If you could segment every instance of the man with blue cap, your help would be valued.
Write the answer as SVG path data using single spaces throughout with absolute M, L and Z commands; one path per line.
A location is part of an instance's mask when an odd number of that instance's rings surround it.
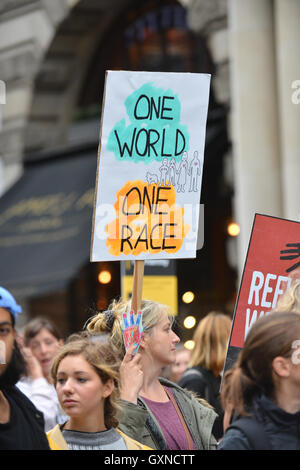
M 12 316 L 13 322 L 15 324 L 17 317 L 22 311 L 22 310 L 21 306 L 17 304 L 13 296 L 4 288 L 0 286 L 0 307 L 9 311 Z
M 21 308 L 17 303 L 12 295 L 4 288 L 0 286 L 0 450 L 49 450 L 48 442 L 44 432 L 44 421 L 43 416 L 32 403 L 15 385 L 26 370 L 25 362 L 19 349 L 16 340 L 16 333 L 15 326 L 18 314 L 22 312 Z

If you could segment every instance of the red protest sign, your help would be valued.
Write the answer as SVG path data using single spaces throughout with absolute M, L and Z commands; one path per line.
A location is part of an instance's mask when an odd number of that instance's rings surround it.
M 294 272 L 300 267 L 300 222 L 283 219 L 260 214 L 256 214 L 254 220 L 242 278 L 234 314 L 225 369 L 235 360 L 238 353 L 243 346 L 245 339 L 250 328 L 257 319 L 275 309 L 279 298 L 290 286 Z

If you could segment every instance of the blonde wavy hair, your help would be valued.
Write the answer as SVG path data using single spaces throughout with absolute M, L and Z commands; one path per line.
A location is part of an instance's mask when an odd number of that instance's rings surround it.
M 122 360 L 125 354 L 125 349 L 121 327 L 122 314 L 131 312 L 131 300 L 126 301 L 122 299 L 118 300 L 113 300 L 108 309 L 108 310 L 113 317 L 112 326 L 108 326 L 108 318 L 105 312 L 98 313 L 89 320 L 86 325 L 88 332 L 95 335 L 104 334 L 108 335 L 107 341 L 114 353 Z M 170 309 L 167 305 L 161 304 L 151 300 L 142 300 L 141 307 L 143 328 L 145 333 L 151 334 L 152 328 L 160 322 L 164 313 L 167 313 L 172 324 L 173 318 Z
M 277 303 L 276 311 L 282 311 L 300 313 L 300 274 L 298 270 L 298 275 L 299 277 L 292 280 L 291 285 L 289 289 L 285 291 L 285 293 L 281 295 Z
M 189 363 L 189 367 L 202 366 L 209 370 L 216 370 L 220 371 L 223 369 L 227 351 L 227 347 L 232 323 L 231 319 L 226 315 L 221 312 L 213 311 L 205 316 L 199 323 L 196 330 L 193 338 L 195 343 Z
M 104 385 L 109 379 L 113 379 L 114 385 L 113 392 L 104 400 L 104 420 L 107 428 L 116 428 L 119 422 L 117 416 L 120 410 L 119 403 L 120 392 L 119 369 L 120 364 L 116 356 L 114 355 L 109 346 L 98 341 L 96 337 L 94 338 L 84 332 L 83 334 L 76 334 L 69 337 L 65 345 L 61 347 L 53 362 L 51 370 L 51 374 L 55 387 L 57 383 L 57 375 L 60 362 L 67 356 L 74 356 L 81 355 L 97 373 Z

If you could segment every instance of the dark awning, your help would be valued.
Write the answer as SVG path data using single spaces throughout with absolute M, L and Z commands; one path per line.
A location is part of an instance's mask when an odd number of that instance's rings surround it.
M 26 167 L 23 176 L 11 189 L 0 198 L 0 284 L 19 296 L 30 296 L 57 289 L 66 285 L 74 275 L 89 259 L 92 217 L 97 161 L 97 148 L 66 157 L 46 159 L 38 163 L 32 163 Z

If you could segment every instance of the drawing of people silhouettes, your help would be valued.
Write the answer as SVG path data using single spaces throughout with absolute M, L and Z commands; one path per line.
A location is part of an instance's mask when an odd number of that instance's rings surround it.
M 196 192 L 199 190 L 199 185 L 198 183 L 200 179 L 201 171 L 201 163 L 198 157 L 198 151 L 194 151 L 194 155 L 189 167 L 188 173 L 190 177 L 190 183 L 189 192 L 193 191 Z
M 168 160 L 167 158 L 164 158 L 162 162 L 162 164 L 160 168 L 159 167 L 160 173 L 160 183 L 161 185 L 165 185 L 167 184 L 168 174 L 169 173 Z
M 175 187 L 176 181 L 176 163 L 175 158 L 172 158 L 170 162 L 169 163 L 169 183 Z
M 185 151 L 180 162 L 178 170 L 175 173 L 179 175 L 177 181 L 177 192 L 185 192 L 185 186 L 187 178 L 188 164 L 188 155 L 186 151 Z

